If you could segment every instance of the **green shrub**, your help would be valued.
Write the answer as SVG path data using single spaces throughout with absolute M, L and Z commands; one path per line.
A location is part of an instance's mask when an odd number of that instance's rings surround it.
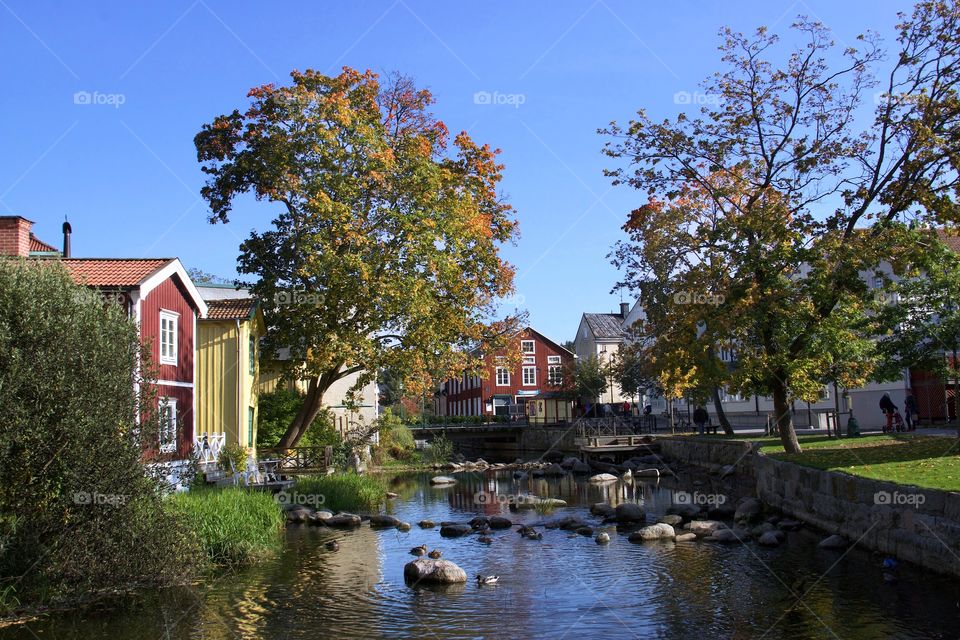
M 142 459 L 145 446 L 156 453 L 158 445 L 156 388 L 144 378 L 155 371 L 140 343 L 135 324 L 118 305 L 106 303 L 99 294 L 75 284 L 57 261 L 0 260 L 0 412 L 4 425 L 0 432 L 0 591 L 8 602 L 14 596 L 25 606 L 144 583 L 161 585 L 179 582 L 193 574 L 195 545 L 183 525 L 164 509 L 161 484 L 146 474 Z M 7 587 L 15 585 L 15 596 Z
M 302 476 L 298 478 L 291 493 L 307 496 L 323 496 L 322 503 L 315 499 L 313 501 L 317 506 L 334 512 L 341 511 L 358 511 L 374 509 L 384 501 L 386 496 L 386 487 L 378 477 L 353 473 L 339 473 L 327 476 Z
M 259 416 L 257 442 L 258 447 L 266 448 L 276 447 L 299 410 L 304 400 L 304 395 L 298 391 L 278 386 L 272 393 L 259 395 L 258 406 Z M 309 447 L 338 446 L 341 440 L 335 427 L 332 413 L 324 409 L 316 417 L 299 442 L 298 446 Z
M 439 463 L 447 462 L 453 457 L 453 444 L 442 432 L 431 441 L 427 456 L 430 462 Z
M 218 457 L 218 464 L 219 468 L 226 472 L 241 472 L 245 470 L 249 454 L 247 449 L 236 443 L 229 443 L 220 449 Z
M 414 457 L 415 449 L 415 442 L 412 431 L 389 408 L 379 417 L 379 443 L 373 453 L 375 464 L 387 464 L 391 461 L 409 461 Z
M 168 500 L 170 511 L 180 517 L 195 535 L 201 548 L 211 563 L 219 566 L 236 567 L 255 563 L 271 556 L 281 548 L 284 518 L 279 505 L 270 494 L 238 488 L 213 489 L 209 488 L 172 495 Z

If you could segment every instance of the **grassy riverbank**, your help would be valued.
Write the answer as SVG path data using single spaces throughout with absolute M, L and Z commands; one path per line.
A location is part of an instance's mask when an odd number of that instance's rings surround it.
M 354 473 L 343 473 L 326 476 L 303 476 L 298 479 L 292 490 L 291 503 L 308 505 L 333 511 L 361 511 L 375 508 L 386 499 L 386 487 L 381 479 L 370 475 L 361 475 Z
M 171 496 L 168 503 L 171 511 L 183 518 L 186 524 L 196 537 L 211 564 L 219 566 L 235 567 L 255 563 L 271 556 L 280 549 L 282 543 L 283 515 L 278 504 L 270 494 L 237 488 L 210 489 L 193 490 Z

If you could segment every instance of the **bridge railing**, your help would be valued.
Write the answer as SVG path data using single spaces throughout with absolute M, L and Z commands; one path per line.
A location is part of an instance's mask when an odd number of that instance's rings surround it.
M 322 447 L 296 447 L 287 449 L 279 448 L 258 448 L 257 453 L 261 465 L 271 466 L 277 473 L 293 473 L 326 470 L 332 463 L 333 449 L 330 445 Z
M 586 417 L 578 418 L 575 423 L 579 437 L 583 438 L 640 434 L 645 433 L 654 433 L 657 429 L 657 421 L 655 416 L 647 415 L 643 416 L 611 416 L 592 418 Z

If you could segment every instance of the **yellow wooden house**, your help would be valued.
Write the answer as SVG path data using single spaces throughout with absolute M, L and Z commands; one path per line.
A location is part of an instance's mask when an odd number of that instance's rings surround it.
M 262 310 L 246 290 L 238 290 L 231 286 L 204 285 L 198 287 L 209 309 L 207 317 L 197 322 L 196 388 L 197 408 L 195 442 L 202 462 L 215 462 L 223 445 L 236 443 L 254 452 L 257 437 L 259 379 L 259 338 L 265 333 L 266 327 Z

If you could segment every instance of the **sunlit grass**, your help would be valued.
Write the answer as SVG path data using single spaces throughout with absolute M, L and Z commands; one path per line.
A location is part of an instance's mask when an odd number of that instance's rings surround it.
M 335 512 L 365 510 L 375 508 L 386 499 L 386 487 L 382 479 L 369 475 L 360 475 L 353 472 L 326 476 L 305 476 L 298 478 L 292 490 L 296 494 L 315 497 L 322 496 L 322 500 L 297 501 L 297 503 L 313 504 L 317 506 Z

